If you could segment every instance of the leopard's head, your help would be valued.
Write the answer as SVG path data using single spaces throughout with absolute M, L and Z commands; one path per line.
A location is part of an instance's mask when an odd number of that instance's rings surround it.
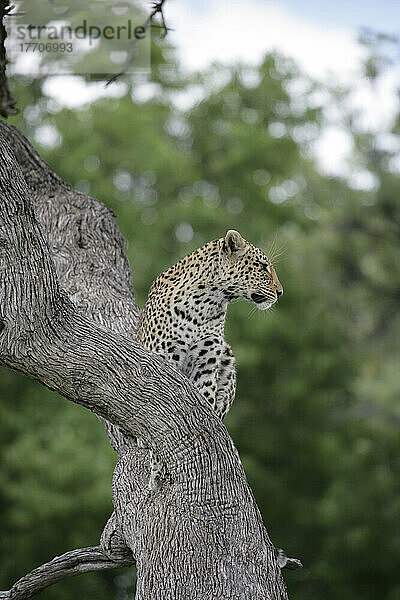
M 261 310 L 265 310 L 271 307 L 283 293 L 283 288 L 278 278 L 272 263 L 260 249 L 248 242 L 236 230 L 229 230 L 221 244 L 222 281 L 228 301 L 234 298 L 242 298 L 252 301 Z

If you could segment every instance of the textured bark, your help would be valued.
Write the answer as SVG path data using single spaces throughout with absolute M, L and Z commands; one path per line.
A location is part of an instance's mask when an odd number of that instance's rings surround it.
M 17 581 L 9 591 L 5 592 L 0 592 L 0 600 L 16 600 L 33 597 L 44 589 L 66 578 L 92 571 L 112 569 L 119 567 L 129 566 L 133 564 L 133 558 L 127 558 L 116 561 L 112 560 L 106 558 L 100 546 L 73 550 L 55 558 L 49 562 L 42 565 Z
M 65 397 L 86 407 L 104 419 L 108 436 L 119 457 L 113 480 L 114 511 L 102 534 L 101 545 L 104 560 L 128 561 L 135 557 L 138 569 L 137 600 L 245 600 L 286 599 L 287 595 L 274 550 L 247 482 L 238 455 L 224 426 L 206 405 L 190 382 L 160 357 L 150 353 L 132 341 L 139 311 L 132 294 L 130 270 L 124 253 L 124 243 L 109 210 L 98 202 L 70 189 L 40 158 L 16 129 L 0 124 L 0 363 L 36 379 Z M 149 465 L 148 451 L 136 448 L 135 436 L 140 436 L 165 463 L 168 475 L 161 488 L 152 492 L 148 490 Z
M 8 116 L 17 114 L 18 112 L 15 101 L 9 88 L 6 73 L 7 57 L 6 59 L 5 41 L 7 36 L 7 32 L 4 23 L 5 17 L 11 14 L 15 6 L 8 0 L 0 0 L 0 114 L 7 119 Z

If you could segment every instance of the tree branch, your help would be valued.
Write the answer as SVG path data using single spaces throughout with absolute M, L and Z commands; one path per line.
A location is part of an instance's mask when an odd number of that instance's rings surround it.
M 5 42 L 7 35 L 6 29 L 4 25 L 4 19 L 6 16 L 10 16 L 14 6 L 10 4 L 9 0 L 0 0 L 0 114 L 7 119 L 8 116 L 17 114 L 18 112 L 15 101 L 9 89 L 6 73 L 7 58 L 6 57 Z
M 115 560 L 110 560 L 103 552 L 100 546 L 94 546 L 85 548 L 77 549 L 67 552 L 38 567 L 17 581 L 8 592 L 0 592 L 0 600 L 28 600 L 46 588 L 64 579 L 92 571 L 107 570 L 122 567 L 132 566 L 134 561 L 132 556 Z
M 153 9 L 142 25 L 143 32 L 146 32 L 149 28 L 154 27 L 161 28 L 166 36 L 170 28 L 167 27 L 163 10 L 163 6 L 166 0 L 158 0 L 153 3 Z M 130 56 L 122 70 L 114 75 L 107 81 L 106 86 L 107 86 L 119 79 L 124 74 L 125 74 L 135 61 L 136 60 L 138 51 L 137 46 L 138 41 L 136 37 L 133 38 L 130 49 Z M 157 25 L 153 24 L 153 19 L 158 13 L 161 17 L 161 25 Z

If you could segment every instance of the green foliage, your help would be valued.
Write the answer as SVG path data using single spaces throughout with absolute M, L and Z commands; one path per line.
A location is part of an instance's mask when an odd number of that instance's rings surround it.
M 226 335 L 237 357 L 239 382 L 236 402 L 226 421 L 239 452 L 274 543 L 305 562 L 305 569 L 286 575 L 291 597 L 366 600 L 399 597 L 400 581 L 395 565 L 400 561 L 399 418 L 398 343 L 400 328 L 397 306 L 400 295 L 399 226 L 399 178 L 390 169 L 390 156 L 377 152 L 374 139 L 351 130 L 357 152 L 354 160 L 376 176 L 376 190 L 366 192 L 354 190 L 344 181 L 321 176 L 306 152 L 324 122 L 321 109 L 312 99 L 316 86 L 299 74 L 291 63 L 275 55 L 268 55 L 259 69 L 251 71 L 240 66 L 230 71 L 217 65 L 197 79 L 206 96 L 188 112 L 181 112 L 171 100 L 174 88 L 190 94 L 194 84 L 175 73 L 172 86 L 169 72 L 157 68 L 158 96 L 140 103 L 136 96 L 101 100 L 77 110 L 58 109 L 53 102 L 22 86 L 15 91 L 28 107 L 18 125 L 34 139 L 44 124 L 60 133 L 58 146 L 36 145 L 44 157 L 65 180 L 111 206 L 127 242 L 137 300 L 143 304 L 152 278 L 192 249 L 232 228 L 273 255 L 285 292 L 276 310 L 261 314 L 242 301 L 229 308 Z M 15 544 L 0 545 L 0 588 L 7 588 L 13 580 L 38 564 L 73 546 L 95 544 L 110 509 L 110 482 L 114 458 L 97 419 L 30 382 L 1 371 L 1 535 Z M 74 594 L 88 598 L 116 597 L 133 582 L 107 574 L 81 577 L 46 591 L 49 600 Z M 302 93 L 290 91 L 300 81 Z
M 69 0 L 68 5 L 52 0 L 43 2 L 39 0 L 31 0 L 27 2 L 21 1 L 20 9 L 9 26 L 10 36 L 13 42 L 9 47 L 8 52 L 17 65 L 21 57 L 21 51 L 26 51 L 29 43 L 49 45 L 52 50 L 41 52 L 31 46 L 27 52 L 36 52 L 36 59 L 40 64 L 40 69 L 31 67 L 38 72 L 49 74 L 85 74 L 92 79 L 100 78 L 100 74 L 117 72 L 128 60 L 130 46 L 135 38 L 134 33 L 135 28 L 141 26 L 146 18 L 146 14 L 139 7 L 138 3 L 126 2 L 119 0 L 92 0 L 89 4 L 76 0 Z M 142 73 L 150 70 L 150 52 L 151 44 L 150 33 L 146 31 L 136 49 L 136 60 L 130 72 Z

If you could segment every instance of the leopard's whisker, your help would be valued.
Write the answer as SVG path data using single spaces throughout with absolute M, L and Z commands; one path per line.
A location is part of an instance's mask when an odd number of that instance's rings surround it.
M 275 253 L 274 256 L 274 260 L 276 260 L 276 258 L 282 256 L 280 255 L 285 255 L 287 252 L 287 247 L 283 245 L 278 248 L 277 248 Z
M 247 316 L 248 319 L 252 318 L 256 312 L 257 310 L 257 306 L 252 306 Z
M 279 257 L 280 258 L 283 255 L 285 255 L 287 251 L 287 247 L 284 245 L 279 246 L 281 247 L 276 247 L 271 255 L 270 259 L 272 263 L 275 263 Z
M 288 257 L 283 255 L 276 258 L 274 258 L 273 263 L 275 265 L 287 260 L 288 258 Z
M 271 256 L 275 253 L 277 240 L 277 231 L 275 231 L 275 233 L 271 243 L 268 250 L 267 255 L 269 259 L 272 262 Z

